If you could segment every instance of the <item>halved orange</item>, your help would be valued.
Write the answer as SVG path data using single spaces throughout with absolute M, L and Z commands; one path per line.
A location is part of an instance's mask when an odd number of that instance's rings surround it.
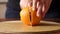
M 36 25 L 40 23 L 41 17 L 40 15 L 39 17 L 36 15 L 37 11 L 36 10 L 32 10 L 32 8 L 28 7 L 26 7 L 22 9 L 20 13 L 21 21 L 26 24 L 29 25 Z

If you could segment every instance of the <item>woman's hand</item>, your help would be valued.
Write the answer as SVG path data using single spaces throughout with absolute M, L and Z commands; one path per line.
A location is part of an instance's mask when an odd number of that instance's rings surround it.
M 43 3 L 42 11 L 43 17 L 43 19 L 48 10 L 52 1 L 53 0 L 45 0 Z
M 20 3 L 20 7 L 23 8 L 26 6 L 32 7 L 34 11 L 35 9 L 37 12 L 37 14 L 35 14 L 39 17 L 42 13 L 42 17 L 44 17 L 49 8 L 50 5 L 52 0 L 21 0 Z
M 32 6 L 35 11 L 37 8 L 37 16 L 39 17 L 41 14 L 43 18 L 44 17 L 49 8 L 50 5 L 52 0 L 33 0 L 33 5 Z
M 20 8 L 22 9 L 27 6 L 28 6 L 28 3 L 30 3 L 30 0 L 20 0 Z

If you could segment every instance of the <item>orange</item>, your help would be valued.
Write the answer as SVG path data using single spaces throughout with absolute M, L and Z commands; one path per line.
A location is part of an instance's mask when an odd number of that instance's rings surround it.
M 21 20 L 24 24 L 29 25 L 33 25 L 31 26 L 39 24 L 41 19 L 41 16 L 38 17 L 36 14 L 38 12 L 36 10 L 32 10 L 32 8 L 30 7 L 26 7 L 22 9 L 20 13 Z

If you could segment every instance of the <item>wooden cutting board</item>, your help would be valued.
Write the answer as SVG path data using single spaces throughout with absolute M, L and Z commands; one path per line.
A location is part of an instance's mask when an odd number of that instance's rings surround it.
M 7 33 L 20 32 L 42 32 L 51 31 L 60 30 L 60 24 L 55 22 L 44 21 L 40 21 L 42 22 L 38 25 L 36 26 L 28 26 L 24 24 L 20 21 L 3 21 L 5 22 L 0 22 L 0 32 Z

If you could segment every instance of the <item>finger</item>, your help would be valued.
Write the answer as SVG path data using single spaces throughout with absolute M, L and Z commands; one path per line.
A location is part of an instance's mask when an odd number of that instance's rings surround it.
M 44 18 L 47 11 L 46 10 L 46 5 L 44 3 L 42 9 L 42 14 L 43 16 L 42 17 Z
M 31 11 L 32 5 L 32 1 L 31 0 L 28 4 L 29 10 L 30 13 Z
M 33 0 L 33 5 L 32 6 L 33 10 L 35 10 L 37 6 L 37 0 Z
M 32 7 L 32 1 L 31 0 L 28 4 L 28 7 Z
M 37 9 L 41 3 L 42 5 L 42 1 L 40 0 L 39 0 L 37 2 Z
M 37 16 L 39 17 L 41 15 L 42 11 L 42 5 L 40 5 L 37 11 Z
M 39 0 L 37 3 L 37 16 L 39 17 L 42 13 L 42 4 L 41 0 Z
M 43 14 L 42 18 L 44 18 L 45 14 L 45 5 L 43 3 L 42 10 L 42 16 Z
M 43 16 L 44 19 L 46 13 L 47 13 L 48 10 L 52 0 L 48 0 L 44 2 L 42 10 Z
M 42 11 L 43 13 L 45 9 L 45 5 L 43 5 L 42 7 Z
M 37 2 L 37 9 L 39 6 L 39 2 Z

